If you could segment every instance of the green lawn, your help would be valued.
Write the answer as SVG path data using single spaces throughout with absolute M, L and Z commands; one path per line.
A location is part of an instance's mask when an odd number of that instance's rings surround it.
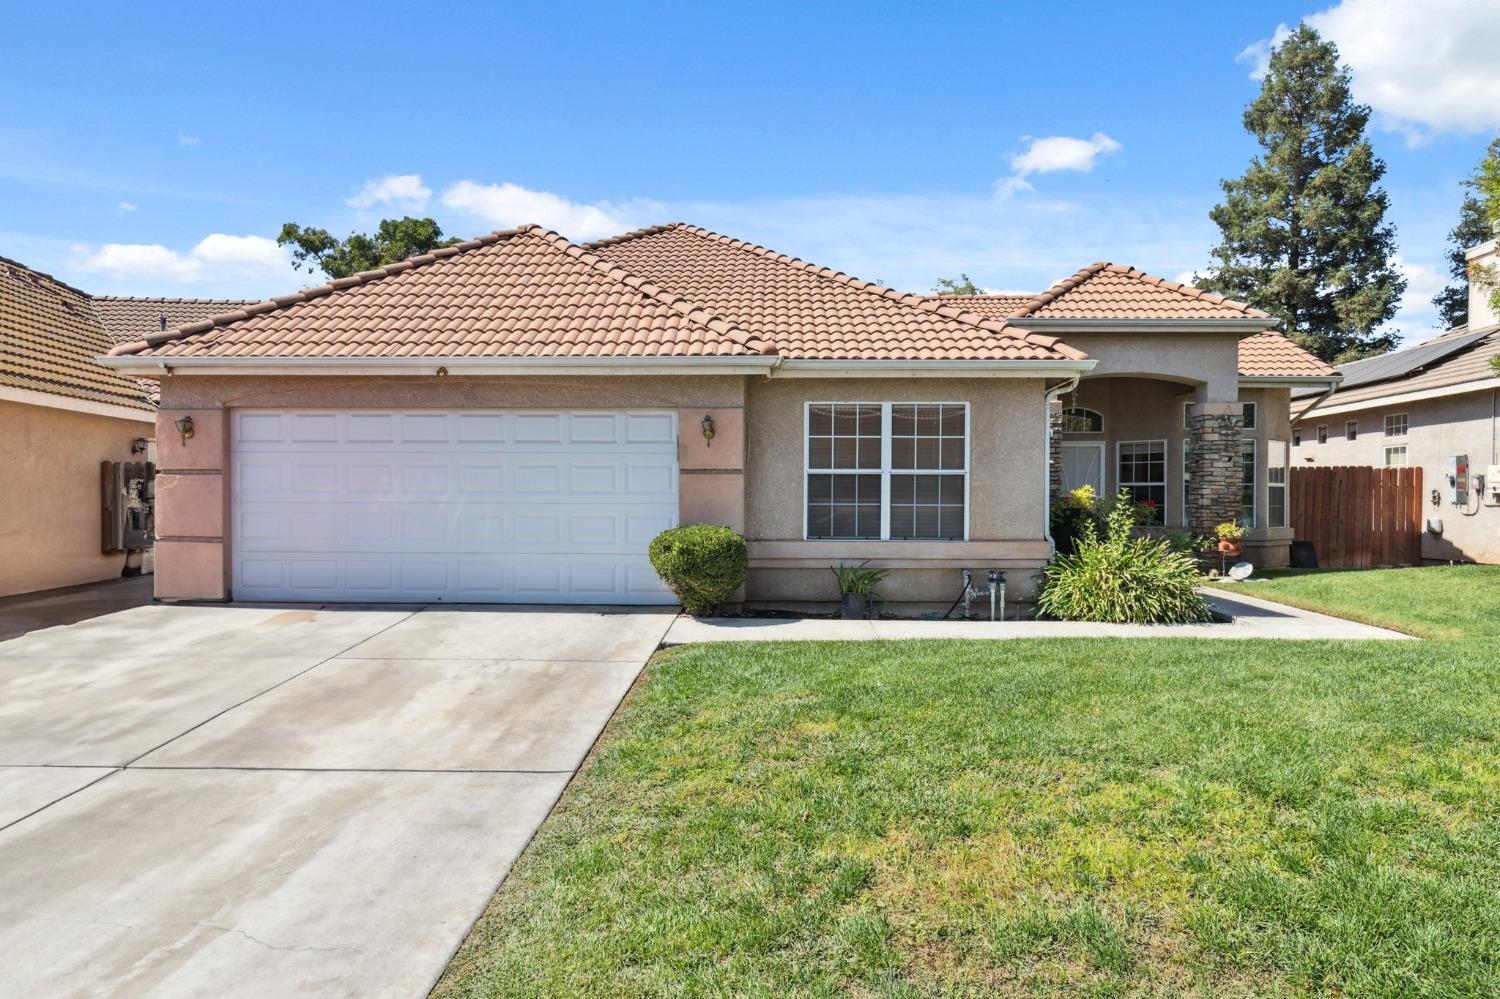
M 1070 641 L 719 644 L 660 653 L 450 966 L 436 996 L 1146 996 L 1492 996 L 1500 993 L 1500 687 L 1495 643 Z
M 1500 635 L 1500 565 L 1458 565 L 1374 570 L 1288 570 L 1270 573 L 1268 582 L 1240 584 L 1223 582 L 1213 584 L 1222 588 L 1435 639 L 1451 639 L 1493 643 Z

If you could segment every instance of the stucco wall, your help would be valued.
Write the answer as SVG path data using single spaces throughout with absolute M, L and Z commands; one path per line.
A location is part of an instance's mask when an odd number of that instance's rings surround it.
M 1013 595 L 1030 594 L 1033 574 L 1046 562 L 1048 551 L 1044 536 L 1046 470 L 1044 384 L 1040 379 L 773 379 L 748 382 L 747 535 L 751 543 L 751 572 L 746 595 L 751 602 L 775 603 L 836 600 L 837 592 L 829 566 L 864 561 L 894 569 L 882 591 L 892 601 L 947 602 L 958 592 L 958 568 L 1007 570 Z M 803 405 L 812 402 L 934 401 L 970 403 L 971 433 L 968 542 L 804 541 L 803 536 L 804 470 Z
M 101 461 L 132 461 L 131 445 L 135 438 L 152 435 L 149 423 L 10 402 L 0 402 L 0 469 L 0 505 L 6 513 L 0 524 L 4 556 L 0 561 L 0 597 L 118 577 L 124 567 L 125 555 L 101 555 Z
M 1500 563 L 1500 507 L 1471 492 L 1467 507 L 1459 508 L 1448 502 L 1447 459 L 1456 454 L 1468 455 L 1471 474 L 1485 474 L 1487 465 L 1500 463 L 1500 391 L 1491 390 L 1429 400 L 1374 407 L 1346 413 L 1323 414 L 1315 410 L 1299 424 L 1304 442 L 1293 450 L 1293 464 L 1322 466 L 1353 465 L 1384 466 L 1385 447 L 1406 445 L 1408 466 L 1423 468 L 1424 518 L 1442 520 L 1442 535 L 1426 532 L 1423 538 L 1424 559 Z M 1409 429 L 1405 438 L 1385 438 L 1383 433 L 1386 414 L 1407 413 Z M 1346 436 L 1346 422 L 1358 421 L 1357 441 L 1349 442 Z M 1328 444 L 1317 444 L 1317 425 L 1328 425 Z M 1439 492 L 1439 504 L 1429 502 L 1433 489 Z
M 1114 376 L 1139 376 L 1176 380 L 1188 386 L 1187 391 L 1196 392 L 1198 401 L 1221 402 L 1239 399 L 1238 356 L 1239 334 L 1174 333 L 1170 334 L 1090 334 L 1058 330 L 1057 334 L 1097 362 L 1089 377 Z

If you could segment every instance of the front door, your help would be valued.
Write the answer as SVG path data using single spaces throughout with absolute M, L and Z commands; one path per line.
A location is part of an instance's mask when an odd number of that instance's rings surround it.
M 1084 485 L 1092 486 L 1096 494 L 1102 497 L 1105 493 L 1103 464 L 1104 456 L 1104 444 L 1100 442 L 1066 443 L 1061 444 L 1063 489 L 1066 494 Z

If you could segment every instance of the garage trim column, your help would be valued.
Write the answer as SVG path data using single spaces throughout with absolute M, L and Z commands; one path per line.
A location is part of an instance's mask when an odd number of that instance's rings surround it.
M 699 523 L 721 524 L 743 534 L 745 527 L 745 440 L 743 407 L 715 407 L 711 408 L 679 408 L 678 415 L 679 521 L 683 525 Z M 703 432 L 704 417 L 713 419 L 714 436 L 708 441 Z
M 157 413 L 156 539 L 155 597 L 162 600 L 225 600 L 229 598 L 225 536 L 228 497 L 225 486 L 228 440 L 225 411 L 204 409 L 161 409 Z M 185 416 L 192 416 L 194 436 L 183 441 L 175 423 Z

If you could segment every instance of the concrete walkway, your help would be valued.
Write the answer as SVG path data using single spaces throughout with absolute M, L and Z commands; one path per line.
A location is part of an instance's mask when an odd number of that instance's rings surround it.
M 671 609 L 246 606 L 148 605 L 0 642 L 0 954 L 0 996 L 224 996 L 424 997 L 582 760 L 676 615 Z
M 666 634 L 665 646 L 704 642 L 782 640 L 827 641 L 894 639 L 961 639 L 1122 638 L 1279 639 L 1288 640 L 1414 640 L 1413 636 L 1243 595 L 1204 590 L 1205 599 L 1219 612 L 1233 617 L 1233 622 L 1189 625 L 1123 625 L 1044 621 L 946 621 L 900 620 L 847 621 L 830 619 L 678 618 Z

